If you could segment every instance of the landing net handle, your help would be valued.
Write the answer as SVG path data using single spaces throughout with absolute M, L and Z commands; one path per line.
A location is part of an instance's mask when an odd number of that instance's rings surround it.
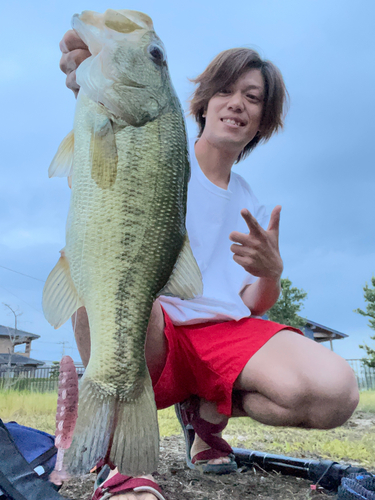
M 323 487 L 328 490 L 337 491 L 343 477 L 347 477 L 350 474 L 367 473 L 366 469 L 352 466 L 349 464 L 341 464 L 327 460 L 317 460 L 296 458 L 279 455 L 274 455 L 258 451 L 238 448 L 233 448 L 236 460 L 239 465 L 254 466 L 268 472 L 278 472 L 284 474 L 307 479 Z

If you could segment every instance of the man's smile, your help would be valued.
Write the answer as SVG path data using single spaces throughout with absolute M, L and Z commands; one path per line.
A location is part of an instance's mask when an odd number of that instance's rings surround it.
M 245 126 L 245 122 L 237 118 L 232 118 L 228 117 L 226 118 L 221 118 L 221 120 L 224 124 L 225 123 L 230 126 L 236 127 L 236 128 Z

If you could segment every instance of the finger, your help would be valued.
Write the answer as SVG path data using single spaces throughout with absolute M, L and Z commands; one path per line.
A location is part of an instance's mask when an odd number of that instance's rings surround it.
M 282 207 L 278 204 L 273 210 L 271 214 L 269 224 L 267 230 L 268 231 L 275 231 L 279 234 L 280 214 Z
M 258 235 L 261 235 L 263 230 L 251 213 L 246 209 L 241 209 L 241 214 L 245 221 L 251 233 Z
M 234 231 L 229 235 L 229 239 L 234 242 L 243 245 L 249 245 L 249 235 L 240 232 Z
M 233 256 L 233 260 L 240 265 L 244 267 L 249 265 L 249 259 L 235 254 Z
M 240 245 L 232 245 L 230 248 L 231 251 L 237 256 L 243 257 L 250 256 L 252 250 L 247 247 Z
M 66 86 L 70 89 L 77 95 L 78 92 L 80 88 L 76 81 L 76 71 L 73 71 L 69 73 L 66 79 Z
M 78 68 L 81 63 L 90 56 L 90 51 L 81 49 L 77 49 L 65 54 L 63 54 L 60 60 L 60 69 L 66 74 Z
M 70 30 L 66 32 L 59 45 L 60 49 L 63 53 L 67 53 L 73 50 L 80 49 L 88 50 L 88 47 L 83 41 L 75 30 Z

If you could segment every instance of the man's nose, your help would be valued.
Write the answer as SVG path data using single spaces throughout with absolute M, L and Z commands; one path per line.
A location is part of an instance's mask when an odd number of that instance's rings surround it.
M 242 93 L 239 91 L 237 92 L 232 94 L 227 104 L 228 109 L 230 109 L 234 111 L 243 111 L 244 109 L 244 105 Z

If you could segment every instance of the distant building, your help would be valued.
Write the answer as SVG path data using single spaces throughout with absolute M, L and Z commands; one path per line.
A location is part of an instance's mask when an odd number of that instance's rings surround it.
M 0 354 L 0 373 L 7 369 L 10 366 L 12 370 L 25 370 L 29 371 L 40 367 L 46 363 L 36 360 L 21 354 L 16 353 L 16 354 Z
M 25 357 L 29 358 L 31 349 L 31 342 L 37 339 L 41 336 L 20 330 L 16 330 L 10 327 L 0 325 L 0 355 L 5 354 L 10 355 L 8 354 L 14 355 L 14 347 L 20 345 L 25 344 L 25 348 L 24 352 L 18 352 L 15 354 Z
M 348 337 L 348 335 L 343 333 L 324 326 L 310 320 L 306 320 L 306 326 L 301 329 L 305 336 L 319 343 L 330 342 L 330 348 L 333 352 L 333 346 L 332 341 L 342 339 Z M 267 313 L 261 318 L 268 320 Z
M 330 342 L 330 348 L 333 352 L 333 346 L 332 341 L 342 339 L 348 337 L 348 335 L 343 333 L 324 326 L 310 320 L 307 320 L 306 326 L 302 329 L 306 337 L 307 337 L 320 343 L 325 342 Z

